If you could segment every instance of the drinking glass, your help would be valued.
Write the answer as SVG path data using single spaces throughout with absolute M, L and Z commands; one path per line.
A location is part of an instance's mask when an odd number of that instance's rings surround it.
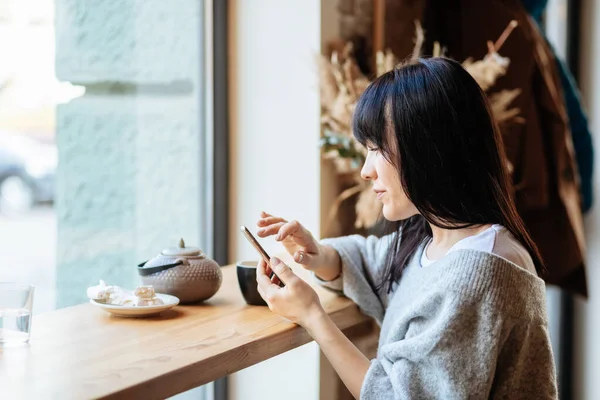
M 0 282 L 0 346 L 5 346 L 14 344 L 25 343 L 29 341 L 32 318 L 32 311 L 34 292 L 34 286 L 30 284 L 7 282 Z

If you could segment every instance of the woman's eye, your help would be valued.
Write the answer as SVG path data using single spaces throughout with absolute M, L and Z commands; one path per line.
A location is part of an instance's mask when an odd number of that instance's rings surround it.
M 380 150 L 376 147 L 367 147 L 367 150 L 373 152 L 377 152 Z

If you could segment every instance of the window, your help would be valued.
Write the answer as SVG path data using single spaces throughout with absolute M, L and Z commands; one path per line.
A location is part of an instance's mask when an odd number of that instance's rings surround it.
M 0 0 L 0 122 L 0 281 L 21 281 L 36 285 L 34 314 L 86 302 L 86 288 L 102 279 L 111 284 L 132 288 L 140 282 L 135 269 L 137 265 L 184 238 L 187 243 L 212 252 L 212 203 L 213 187 L 212 126 L 210 108 L 212 85 L 208 80 L 207 60 L 212 62 L 209 28 L 212 15 L 208 2 L 155 0 L 110 2 L 67 0 Z

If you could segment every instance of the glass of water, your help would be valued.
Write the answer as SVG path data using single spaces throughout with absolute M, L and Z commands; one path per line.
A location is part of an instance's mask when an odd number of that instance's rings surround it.
M 8 282 L 8 283 L 0 282 L 0 346 L 4 346 L 14 344 L 25 343 L 29 341 L 32 316 L 32 311 L 34 292 L 34 286 L 29 284 Z

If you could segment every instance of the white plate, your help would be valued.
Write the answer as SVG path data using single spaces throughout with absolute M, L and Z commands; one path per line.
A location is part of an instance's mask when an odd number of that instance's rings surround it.
M 145 306 L 123 306 L 101 303 L 90 298 L 90 303 L 114 315 L 124 317 L 143 317 L 158 314 L 179 304 L 179 300 L 177 297 L 170 295 L 157 293 L 156 296 L 165 302 L 161 305 Z

